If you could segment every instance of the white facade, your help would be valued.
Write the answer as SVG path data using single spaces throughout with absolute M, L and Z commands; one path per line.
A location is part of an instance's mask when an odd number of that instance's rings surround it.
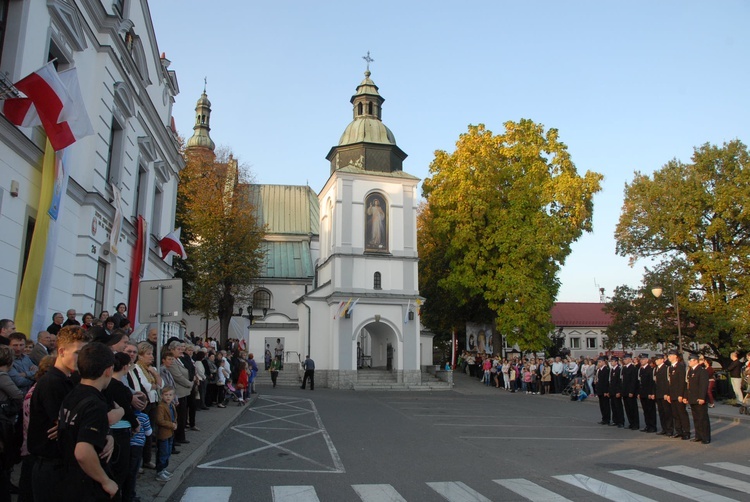
M 317 270 L 317 288 L 299 300 L 300 337 L 299 346 L 310 351 L 317 367 L 327 370 L 327 384 L 332 387 L 349 387 L 357 382 L 357 342 L 372 366 L 386 368 L 391 355 L 391 367 L 405 383 L 419 383 L 422 351 L 432 351 L 421 346 L 417 309 L 418 289 L 416 231 L 417 197 L 416 190 L 418 179 L 402 173 L 380 173 L 349 167 L 335 171 L 319 195 L 321 211 L 321 256 Z M 365 199 L 373 193 L 382 195 L 386 202 L 388 252 L 382 254 L 365 252 Z M 341 302 L 357 301 L 349 317 L 340 312 Z M 311 314 L 309 334 L 306 324 Z M 381 281 L 377 285 L 376 273 Z
M 160 56 L 146 1 L 68 0 L 27 1 L 2 0 L 8 7 L 7 27 L 0 56 L 0 73 L 6 73 L 8 82 L 16 82 L 55 58 L 58 70 L 77 67 L 82 94 L 95 133 L 66 148 L 65 159 L 70 175 L 58 223 L 60 227 L 52 284 L 40 286 L 51 288 L 46 316 L 74 307 L 78 313 L 113 310 L 116 303 L 128 301 L 132 255 L 136 240 L 136 221 L 139 214 L 146 219 L 149 237 L 144 280 L 171 277 L 173 269 L 158 257 L 157 240 L 173 229 L 178 174 L 183 164 L 171 118 L 171 108 L 179 89 L 174 71 L 168 70 L 169 60 Z M 22 280 L 22 270 L 38 208 L 44 140 L 42 128 L 18 129 L 0 115 L 0 257 L 0 317 L 13 317 Z M 123 226 L 116 255 L 108 246 L 114 215 L 112 182 L 122 193 Z M 12 181 L 18 182 L 18 196 L 10 195 Z

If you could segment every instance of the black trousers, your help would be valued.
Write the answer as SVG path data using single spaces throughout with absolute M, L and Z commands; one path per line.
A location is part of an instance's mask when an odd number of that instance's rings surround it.
M 32 485 L 34 502 L 46 502 L 58 499 L 60 494 L 59 490 L 64 480 L 67 470 L 62 459 L 46 459 L 38 456 L 32 470 Z
M 564 388 L 563 385 L 563 378 L 561 374 L 554 374 L 552 375 L 554 386 L 554 393 L 561 393 Z
M 646 397 L 641 396 L 640 399 L 644 417 L 645 428 L 649 431 L 657 431 L 656 418 L 656 405 L 655 401 Z
M 670 403 L 662 399 L 656 399 L 656 407 L 658 411 L 662 432 L 664 432 L 669 435 L 674 434 L 674 423 Z
M 610 398 L 606 396 L 599 396 L 599 405 L 601 416 L 601 421 L 607 423 L 611 423 L 611 417 Z
M 638 406 L 637 400 L 638 400 L 637 396 L 629 397 L 627 395 L 623 397 L 623 404 L 625 412 L 627 416 L 628 422 L 630 428 L 640 428 Z
M 618 425 L 624 425 L 625 420 L 623 406 L 623 401 L 621 397 L 610 396 L 610 401 L 612 416 L 612 422 Z
M 695 431 L 695 438 L 704 441 L 711 441 L 711 434 L 709 417 L 708 412 L 708 406 L 705 401 L 704 404 L 690 403 L 692 413 Z
M 196 411 L 198 406 L 197 402 L 199 401 L 194 397 L 194 392 L 192 389 L 191 392 L 186 398 L 187 400 L 187 409 L 188 415 L 187 424 L 190 428 L 196 425 L 195 419 L 196 415 Z
M 179 398 L 178 406 L 176 410 L 177 412 L 177 428 L 175 432 L 174 438 L 175 442 L 181 442 L 186 440 L 186 429 L 188 414 L 188 401 L 189 395 Z
M 685 402 L 681 403 L 674 399 L 671 404 L 671 405 L 674 422 L 675 433 L 681 436 L 690 436 L 690 423 Z
M 306 370 L 304 373 L 302 385 L 303 390 L 306 386 L 306 383 L 309 378 L 310 384 L 310 389 L 314 391 L 314 370 Z

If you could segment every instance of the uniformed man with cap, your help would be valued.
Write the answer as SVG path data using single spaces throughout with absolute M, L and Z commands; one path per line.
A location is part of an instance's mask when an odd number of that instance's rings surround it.
M 654 370 L 648 357 L 646 354 L 642 354 L 639 359 L 641 364 L 638 370 L 639 391 L 638 392 L 644 419 L 645 426 L 640 432 L 653 433 L 657 432 L 656 419 L 655 384 L 654 381 Z
M 594 386 L 597 397 L 598 395 L 601 418 L 600 425 L 609 425 L 611 421 L 610 394 L 609 393 L 609 377 L 610 369 L 607 363 L 606 358 L 602 356 L 597 359 L 597 367 L 595 375 Z
M 638 398 L 638 368 L 632 363 L 632 354 L 626 353 L 623 358 L 623 366 L 621 371 L 623 400 L 624 410 L 628 420 L 629 426 L 628 428 L 632 430 L 640 430 L 639 419 L 638 406 L 637 402 Z
M 669 390 L 668 373 L 669 367 L 665 362 L 665 358 L 664 354 L 655 354 L 654 358 L 656 365 L 654 369 L 654 393 L 655 401 L 661 427 L 661 431 L 656 434 L 660 435 L 671 436 L 674 434 L 674 424 L 669 401 Z
M 668 356 L 670 364 L 668 371 L 669 385 L 669 390 L 668 395 L 674 422 L 674 427 L 675 431 L 672 437 L 686 440 L 690 439 L 690 425 L 686 407 L 688 401 L 685 399 L 686 385 L 686 372 L 685 365 L 682 359 L 682 355 L 673 349 L 669 351 Z
M 703 365 L 699 363 L 699 358 L 696 354 L 691 354 L 688 361 L 689 367 L 687 374 L 687 386 L 685 399 L 690 406 L 694 424 L 695 432 L 694 438 L 690 441 L 709 444 L 711 440 L 710 422 L 709 420 L 707 398 L 709 382 L 709 378 L 708 373 Z
M 619 365 L 619 358 L 616 356 L 612 356 L 610 362 L 609 387 L 609 394 L 612 417 L 612 422 L 610 425 L 622 428 L 624 427 L 624 417 L 622 397 L 622 389 L 621 368 Z

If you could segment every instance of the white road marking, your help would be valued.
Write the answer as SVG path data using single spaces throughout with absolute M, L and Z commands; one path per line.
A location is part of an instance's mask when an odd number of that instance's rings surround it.
M 616 486 L 608 484 L 581 474 L 576 474 L 572 475 L 566 475 L 552 476 L 557 479 L 600 496 L 609 500 L 617 502 L 656 502 L 654 500 L 620 488 Z
M 505 424 L 481 424 L 471 423 L 471 428 L 483 427 L 506 428 L 533 428 L 537 429 L 541 426 L 537 425 L 527 425 Z M 465 423 L 439 423 L 431 424 L 434 426 L 448 426 L 465 427 L 470 424 L 467 422 Z M 566 425 L 564 429 L 578 428 L 587 429 L 591 429 L 594 427 L 590 425 Z
M 719 462 L 715 463 L 707 463 L 706 465 L 723 469 L 742 474 L 750 476 L 750 467 L 745 466 L 743 465 L 726 462 Z
M 210 486 L 208 487 L 188 487 L 180 501 L 183 502 L 204 502 L 209 499 L 213 502 L 229 502 L 232 491 L 232 487 L 216 486 Z
M 492 502 L 485 497 L 461 482 L 428 482 L 427 485 L 434 490 L 444 498 L 450 502 Z
M 313 486 L 272 486 L 272 498 L 273 502 L 320 502 Z
M 352 487 L 363 502 L 406 502 L 404 498 L 389 484 L 362 484 L 360 485 L 352 485 Z
M 548 441 L 552 440 L 561 441 L 593 441 L 622 442 L 626 442 L 630 443 L 639 441 L 638 439 L 624 439 L 618 440 L 610 438 L 577 438 L 573 437 L 565 438 L 562 437 L 558 438 L 523 437 L 518 436 L 461 436 L 460 439 L 500 440 L 527 440 Z M 651 438 L 650 440 L 646 439 L 640 441 L 644 442 L 653 443 L 661 440 Z M 667 439 L 662 441 L 667 442 Z
M 680 474 L 710 483 L 715 484 L 746 493 L 750 493 L 750 483 L 745 481 L 738 480 L 734 478 L 701 470 L 686 466 L 678 465 L 661 467 L 660 469 Z
M 572 502 L 566 498 L 532 482 L 522 478 L 515 479 L 497 479 L 492 481 L 533 502 Z
M 274 472 L 341 473 L 345 472 L 341 459 L 318 413 L 314 403 L 308 399 L 275 397 L 277 398 L 259 398 L 258 402 L 263 403 L 252 408 L 250 417 L 253 421 L 249 423 L 233 426 L 233 430 L 260 442 L 262 446 L 198 465 L 198 468 L 252 471 Z M 269 449 L 277 449 L 298 459 L 317 467 L 319 469 L 289 468 L 277 469 L 258 466 L 246 466 L 226 465 L 228 461 L 254 454 Z M 333 466 L 325 464 L 306 455 L 296 452 L 289 447 L 285 446 L 319 434 L 323 439 L 331 457 Z M 297 432 L 281 441 L 272 442 L 259 436 L 260 431 L 269 431 L 280 432 Z M 294 418 L 312 415 L 316 426 L 293 420 Z M 275 416 L 274 412 L 279 413 L 292 412 L 281 416 Z M 268 417 L 257 421 L 257 416 Z M 297 405 L 304 402 L 303 406 Z M 303 451 L 307 450 L 308 444 Z
M 652 487 L 667 491 L 675 495 L 679 495 L 688 499 L 701 502 L 737 502 L 732 499 L 700 489 L 696 487 L 672 481 L 668 479 L 631 469 L 631 470 L 610 471 L 611 473 Z

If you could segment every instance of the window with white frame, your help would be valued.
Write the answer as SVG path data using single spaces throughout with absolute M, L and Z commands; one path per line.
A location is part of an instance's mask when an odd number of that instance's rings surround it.
M 580 338 L 578 337 L 571 337 L 569 340 L 571 349 L 580 349 Z
M 597 339 L 594 337 L 587 337 L 586 341 L 587 349 L 596 349 L 597 347 Z

